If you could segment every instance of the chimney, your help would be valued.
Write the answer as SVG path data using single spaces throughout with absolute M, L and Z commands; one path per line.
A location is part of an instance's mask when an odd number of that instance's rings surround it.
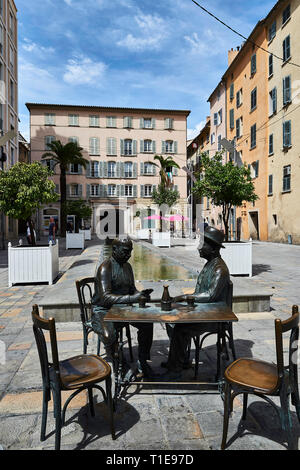
M 236 56 L 239 52 L 239 51 L 240 48 L 238 46 L 236 50 L 235 51 L 232 47 L 228 52 L 228 65 L 229 67 L 231 63 L 232 63 Z

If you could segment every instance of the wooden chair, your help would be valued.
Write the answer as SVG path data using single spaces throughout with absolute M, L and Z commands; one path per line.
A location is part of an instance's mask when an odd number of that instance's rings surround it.
M 288 447 L 290 448 L 292 444 L 291 425 L 291 419 L 289 405 L 289 399 L 291 394 L 292 402 L 296 409 L 298 419 L 300 422 L 300 406 L 298 385 L 297 362 L 297 357 L 299 330 L 299 317 L 298 306 L 293 306 L 292 311 L 292 316 L 288 319 L 284 321 L 277 319 L 275 321 L 275 331 L 277 364 L 275 364 L 252 358 L 239 358 L 226 368 L 224 379 L 225 383 L 224 413 L 223 436 L 221 447 L 223 450 L 226 445 L 228 427 L 229 415 L 232 410 L 233 399 L 239 394 L 243 394 L 243 411 L 242 420 L 246 420 L 248 393 L 253 394 L 264 399 L 278 410 L 274 403 L 268 396 L 279 396 L 281 405 L 280 416 L 282 429 L 287 432 L 287 437 Z M 285 367 L 283 351 L 283 334 L 290 331 L 290 335 L 288 363 Z
M 217 378 L 220 374 L 220 360 L 222 344 L 223 343 L 224 348 L 226 351 L 227 359 L 229 358 L 228 351 L 226 344 L 226 339 L 228 339 L 230 349 L 232 354 L 233 360 L 236 360 L 236 354 L 234 345 L 233 332 L 233 327 L 231 322 L 227 322 L 225 325 L 223 337 L 220 332 L 220 328 L 216 325 L 213 329 L 213 331 L 209 331 L 201 337 L 201 335 L 197 335 L 193 337 L 193 341 L 195 346 L 195 380 L 198 376 L 199 360 L 200 353 L 204 340 L 209 336 L 213 334 L 217 334 L 218 363 L 217 364 Z M 233 284 L 230 280 L 226 301 L 227 305 L 232 309 L 233 289 Z
M 65 415 L 67 407 L 71 400 L 79 393 L 84 390 L 88 390 L 89 404 L 91 415 L 95 416 L 93 401 L 93 388 L 100 390 L 104 399 L 107 403 L 110 415 L 112 439 L 115 439 L 112 396 L 111 391 L 111 369 L 108 363 L 104 361 L 101 357 L 94 355 L 82 355 L 59 361 L 57 343 L 55 320 L 52 318 L 48 320 L 41 318 L 39 314 L 38 306 L 34 304 L 32 312 L 33 329 L 38 351 L 41 367 L 43 386 L 43 402 L 41 436 L 41 441 L 46 440 L 46 427 L 48 407 L 52 392 L 54 404 L 54 414 L 56 422 L 55 441 L 55 450 L 59 450 L 61 441 L 61 430 L 65 422 Z M 49 331 L 52 357 L 52 362 L 49 363 L 47 347 L 44 335 L 44 330 Z M 75 390 L 66 401 L 62 409 L 61 391 L 71 391 Z M 106 388 L 106 393 L 102 387 L 96 384 L 105 380 Z
M 91 323 L 91 302 L 95 287 L 95 277 L 91 277 L 85 278 L 76 281 L 76 286 L 78 297 L 80 309 L 80 314 L 83 330 L 83 351 L 85 355 L 87 353 L 88 339 L 89 334 L 93 331 Z M 132 343 L 131 338 L 130 329 L 130 325 L 125 325 L 131 361 L 133 361 Z M 100 337 L 98 334 L 97 347 L 97 355 L 101 354 L 100 353 L 100 348 L 101 342 Z

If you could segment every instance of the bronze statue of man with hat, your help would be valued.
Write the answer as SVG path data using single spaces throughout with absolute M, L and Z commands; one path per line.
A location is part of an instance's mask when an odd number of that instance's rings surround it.
M 226 264 L 221 257 L 220 250 L 223 246 L 224 236 L 223 232 L 211 226 L 207 226 L 204 231 L 204 244 L 198 248 L 200 256 L 208 261 L 204 266 L 198 277 L 194 294 L 182 295 L 173 299 L 174 302 L 189 301 L 193 300 L 196 303 L 225 302 L 230 284 L 230 275 Z M 167 363 L 162 363 L 162 366 L 167 368 L 171 374 L 179 376 L 186 365 L 187 350 L 190 343 L 191 337 L 208 332 L 217 332 L 217 327 L 215 323 L 209 322 L 204 323 L 188 324 L 176 324 L 171 335 L 170 347 L 168 359 Z
M 119 323 L 114 324 L 109 322 L 104 322 L 105 315 L 110 307 L 114 304 L 131 304 L 139 302 L 142 299 L 148 300 L 153 289 L 147 289 L 140 292 L 136 289 L 132 267 L 128 262 L 131 256 L 133 245 L 131 239 L 128 238 L 124 239 L 115 239 L 112 243 L 112 256 L 104 261 L 99 267 L 96 272 L 95 293 L 92 299 L 92 326 L 94 331 L 99 334 L 101 339 L 105 346 L 107 354 L 111 356 L 116 346 L 116 329 L 126 325 Z M 153 337 L 153 324 L 149 323 L 133 323 L 132 325 L 138 329 L 138 349 L 139 367 L 144 375 L 151 376 L 151 370 L 147 362 L 150 357 L 150 353 Z

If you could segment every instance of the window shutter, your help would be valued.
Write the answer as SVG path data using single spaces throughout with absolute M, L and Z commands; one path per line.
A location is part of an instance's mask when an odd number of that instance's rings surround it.
M 125 196 L 125 185 L 120 185 L 120 196 L 123 197 Z
M 55 184 L 55 191 L 58 195 L 59 193 L 59 184 Z
M 174 176 L 178 176 L 178 168 L 175 168 L 174 166 L 173 170 L 173 174 Z
M 81 175 L 82 175 L 82 165 L 78 165 L 78 174 Z
M 86 184 L 86 198 L 88 199 L 90 196 L 90 184 Z
M 133 185 L 133 197 L 135 197 L 136 199 L 137 195 L 137 185 Z
M 140 140 L 140 153 L 144 152 L 144 140 Z
M 178 145 L 177 141 L 174 141 L 174 153 L 176 153 L 177 155 L 178 151 Z
M 105 160 L 105 162 L 103 162 L 103 178 L 107 178 L 108 176 L 108 164 Z
M 135 161 L 133 164 L 133 178 L 137 178 L 137 164 Z
M 104 185 L 100 184 L 99 187 L 99 195 L 102 199 L 104 196 Z
M 140 118 L 140 128 L 143 129 L 144 127 L 144 119 L 142 118 Z
M 214 125 L 216 126 L 218 123 L 218 114 L 216 113 L 214 113 Z
M 230 112 L 230 128 L 233 129 L 234 129 L 234 109 L 231 109 Z
M 152 152 L 155 153 L 156 153 L 156 141 L 152 141 Z
M 133 140 L 132 145 L 133 151 L 133 155 L 137 155 L 137 141 L 135 140 Z
M 82 184 L 79 184 L 78 187 L 78 195 L 81 196 L 82 196 L 83 191 Z
M 156 185 L 152 185 L 152 192 L 155 191 L 156 191 Z
M 123 178 L 125 177 L 125 166 L 124 162 L 120 162 L 120 177 Z
M 68 183 L 66 186 L 66 195 L 69 196 L 70 196 L 70 186 Z
M 121 155 L 124 155 L 125 146 L 124 145 L 124 139 L 121 139 L 120 142 L 120 151 Z
M 121 166 L 120 168 L 121 162 L 116 162 L 116 178 L 121 178 Z
M 157 128 L 156 127 L 156 119 L 152 118 L 151 122 L 152 128 L 153 129 Z
M 143 198 L 144 196 L 144 185 L 141 185 L 140 188 L 140 197 Z
M 256 161 L 255 172 L 255 177 L 258 177 L 259 175 L 259 160 Z
M 162 141 L 162 153 L 166 153 L 166 142 L 164 141 Z
M 152 168 L 152 172 L 153 176 L 156 176 L 156 172 L 157 168 L 153 163 Z
M 119 197 L 120 197 L 120 185 L 116 185 L 116 196 Z
M 90 164 L 91 166 L 90 162 L 88 162 L 86 168 L 86 177 L 90 177 Z
M 140 175 L 143 176 L 144 174 L 144 164 L 142 161 L 140 164 Z

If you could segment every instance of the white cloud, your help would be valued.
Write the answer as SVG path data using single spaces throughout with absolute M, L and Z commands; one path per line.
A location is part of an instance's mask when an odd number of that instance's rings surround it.
M 27 38 L 24 38 L 24 43 L 22 44 L 22 48 L 27 52 L 39 54 L 43 54 L 54 53 L 55 51 L 56 50 L 52 47 L 45 47 L 34 42 Z
M 89 85 L 100 85 L 105 73 L 107 66 L 102 62 L 94 62 L 88 57 L 81 56 L 74 59 L 69 59 L 66 67 L 66 71 L 63 76 L 64 81 L 69 84 L 76 85 L 80 85 L 84 84 Z
M 136 52 L 141 51 L 148 49 L 158 49 L 161 45 L 162 40 L 167 36 L 167 26 L 164 20 L 160 17 L 156 15 L 151 15 L 139 14 L 134 17 L 135 22 L 140 30 L 140 35 L 134 35 L 130 33 L 124 38 L 118 41 L 117 45 L 128 48 L 131 52 L 132 51 Z
M 201 121 L 196 125 L 194 129 L 187 129 L 187 139 L 194 139 L 200 132 L 204 127 L 206 123 L 206 121 Z

